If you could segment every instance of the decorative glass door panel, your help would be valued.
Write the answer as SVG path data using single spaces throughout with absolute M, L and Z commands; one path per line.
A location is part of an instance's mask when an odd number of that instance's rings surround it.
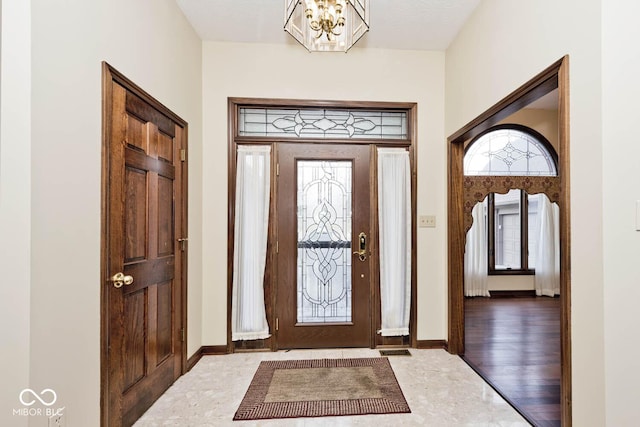
M 369 145 L 335 144 L 279 143 L 277 149 L 279 172 L 277 179 L 277 272 L 275 306 L 277 344 L 279 348 L 368 347 L 371 342 L 371 298 L 370 263 L 365 240 L 370 233 L 370 149 Z
M 351 322 L 352 316 L 351 259 L 352 213 L 352 161 L 298 160 L 297 168 L 297 323 L 316 323 Z

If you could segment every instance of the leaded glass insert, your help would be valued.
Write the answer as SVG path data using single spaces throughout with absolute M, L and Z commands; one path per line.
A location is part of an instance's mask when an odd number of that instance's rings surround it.
M 240 108 L 238 120 L 238 136 L 301 138 L 338 139 L 353 138 L 378 139 L 408 139 L 407 122 L 407 112 L 389 111 L 323 109 L 282 109 L 260 108 Z
M 464 158 L 464 174 L 469 176 L 480 175 L 534 176 L 557 176 L 557 171 L 555 161 L 543 143 L 531 134 L 517 129 L 498 129 L 486 133 L 477 139 L 469 148 Z
M 352 190 L 352 163 L 348 161 L 297 161 L 297 234 L 298 238 L 297 273 L 297 323 L 317 323 L 350 322 L 352 318 L 351 267 Z

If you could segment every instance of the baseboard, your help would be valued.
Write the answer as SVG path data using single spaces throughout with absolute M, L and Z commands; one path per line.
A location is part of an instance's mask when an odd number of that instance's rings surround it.
M 417 340 L 416 343 L 416 348 L 419 349 L 447 349 L 447 341 L 445 340 Z
M 203 356 L 208 355 L 222 355 L 227 354 L 227 345 L 220 345 L 218 346 L 201 346 L 187 361 L 187 371 L 191 370 Z
M 192 356 L 187 359 L 187 367 L 186 365 L 187 372 L 191 370 L 196 363 L 201 359 L 202 355 L 202 347 L 200 347 Z
M 522 298 L 535 297 L 536 295 L 535 290 L 494 290 L 489 291 L 491 298 Z
M 219 345 L 217 346 L 201 346 L 187 361 L 187 371 L 190 371 L 204 355 L 221 355 L 228 354 L 227 347 L 226 345 Z M 447 344 L 446 340 L 416 340 L 416 349 L 447 349 Z M 396 346 L 387 346 L 389 347 L 398 347 Z M 378 346 L 381 348 L 386 346 Z

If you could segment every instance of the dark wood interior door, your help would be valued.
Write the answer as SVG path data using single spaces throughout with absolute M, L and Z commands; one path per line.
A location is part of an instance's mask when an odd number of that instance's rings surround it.
M 277 215 L 278 276 L 276 287 L 276 311 L 277 347 L 286 348 L 370 347 L 371 342 L 370 229 L 370 149 L 369 145 L 323 144 L 293 144 L 278 144 Z
M 186 129 L 136 94 L 114 81 L 109 81 L 107 92 L 111 96 L 105 152 L 106 160 L 105 238 L 106 246 L 105 291 L 103 301 L 103 319 L 103 373 L 103 425 L 131 426 L 144 412 L 183 372 L 184 352 L 183 296 L 186 255 L 179 240 L 186 231 L 184 180 L 184 162 L 180 160 L 186 137 Z

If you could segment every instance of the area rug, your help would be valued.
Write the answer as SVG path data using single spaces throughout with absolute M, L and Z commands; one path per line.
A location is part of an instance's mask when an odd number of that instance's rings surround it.
M 233 419 L 240 420 L 357 415 L 372 414 L 405 413 L 411 412 L 387 358 L 358 358 L 354 359 L 333 359 L 262 361 Z

